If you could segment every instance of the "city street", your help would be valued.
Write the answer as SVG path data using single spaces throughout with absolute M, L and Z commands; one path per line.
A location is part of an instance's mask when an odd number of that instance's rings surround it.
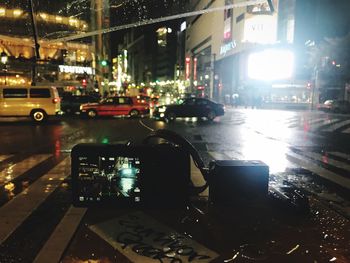
M 81 222 L 89 222 L 89 216 L 82 219 L 87 211 L 83 208 L 72 208 L 70 196 L 70 161 L 68 157 L 73 146 L 79 143 L 141 143 L 143 138 L 153 130 L 160 129 L 168 129 L 178 132 L 190 141 L 201 154 L 206 163 L 213 159 L 220 160 L 234 159 L 243 160 L 262 160 L 270 167 L 270 186 L 282 184 L 286 181 L 301 190 L 341 218 L 343 227 L 349 225 L 350 213 L 350 201 L 349 197 L 350 183 L 350 121 L 348 115 L 322 113 L 324 112 L 269 110 L 242 108 L 227 108 L 225 116 L 216 119 L 212 122 L 193 119 L 181 119 L 168 123 L 147 118 L 116 118 L 84 119 L 77 116 L 66 116 L 59 120 L 52 120 L 38 126 L 28 120 L 2 119 L 0 123 L 0 241 L 0 262 L 31 262 L 36 258 L 40 263 L 50 256 L 50 241 L 58 227 L 65 229 L 65 218 L 71 218 L 68 229 L 72 232 L 66 236 L 67 241 L 60 246 L 54 248 L 60 257 L 65 250 L 68 258 L 74 249 L 66 250 L 67 246 Z M 350 244 L 349 233 L 344 232 L 345 244 Z M 106 249 L 107 253 L 113 253 Z
M 350 263 L 350 30 L 350 0 L 220 0 L 145 0 L 139 1 L 107 0 L 35 0 L 19 1 L 3 0 L 0 6 L 0 263 L 284 263 L 323 262 Z

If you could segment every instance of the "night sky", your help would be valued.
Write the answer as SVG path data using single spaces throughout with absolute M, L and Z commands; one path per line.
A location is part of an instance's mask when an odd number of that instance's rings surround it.
M 309 39 L 320 40 L 326 37 L 337 37 L 346 35 L 350 30 L 350 0 L 297 0 L 300 6 L 299 25 L 300 34 L 303 39 Z M 109 0 L 109 4 L 111 16 L 111 26 L 119 25 L 162 16 L 166 16 L 188 11 L 186 7 L 189 0 Z M 96 11 L 91 9 L 91 0 L 33 0 L 36 12 L 45 12 L 67 16 L 73 16 L 88 21 L 92 18 L 91 14 Z M 19 8 L 26 9 L 28 5 L 28 0 L 2 0 L 0 6 L 6 6 L 12 8 Z

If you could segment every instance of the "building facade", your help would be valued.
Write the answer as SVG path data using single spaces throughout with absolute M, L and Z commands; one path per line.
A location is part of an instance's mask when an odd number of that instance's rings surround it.
M 44 85 L 48 84 L 72 90 L 79 89 L 94 89 L 95 69 L 95 61 L 92 43 L 87 41 L 72 42 L 52 42 L 49 38 L 58 38 L 57 32 L 67 31 L 79 33 L 88 31 L 91 27 L 89 21 L 85 21 L 80 19 L 55 13 L 55 11 L 45 11 L 36 10 L 35 17 L 37 28 L 40 58 L 36 58 L 36 53 L 34 47 L 34 41 L 29 11 L 25 7 L 6 5 L 0 5 L 0 52 L 7 57 L 6 64 L 1 63 L 0 78 L 0 85 L 14 86 L 19 85 L 31 85 L 34 81 L 36 85 Z
M 170 80 L 173 83 L 176 71 L 177 49 L 177 32 L 180 27 L 180 21 L 172 21 L 168 23 L 151 25 L 142 27 L 136 27 L 124 32 L 122 43 L 118 46 L 119 59 L 115 58 L 115 62 L 120 61 L 124 61 L 122 65 L 126 60 L 127 66 L 119 67 L 114 64 L 113 73 L 114 79 L 120 82 L 115 84 L 119 87 L 124 85 L 120 81 L 124 82 L 126 80 L 131 84 L 139 87 L 152 85 L 154 87 L 160 88 L 160 84 L 167 83 L 170 85 Z M 128 72 L 124 72 L 126 68 Z
M 220 11 L 211 12 L 194 17 L 188 20 L 189 25 L 186 31 L 186 59 L 190 65 L 187 75 L 189 82 L 188 88 L 191 92 L 210 97 L 222 102 L 256 106 L 260 105 L 264 102 L 269 104 L 297 105 L 308 106 L 311 102 L 310 73 L 303 70 L 301 75 L 298 69 L 303 69 L 303 54 L 302 49 L 298 49 L 297 43 L 301 43 L 296 26 L 296 13 L 297 5 L 295 0 L 285 1 L 272 0 L 274 10 L 271 10 L 268 3 L 231 8 L 239 1 L 229 0 L 218 0 L 214 1 L 202 0 L 193 2 L 192 10 L 218 8 L 223 7 Z M 285 68 L 278 67 L 282 58 L 286 60 L 282 64 Z
M 347 0 L 312 0 L 308 1 L 296 0 L 272 0 L 274 10 L 270 10 L 269 2 L 247 6 L 233 7 L 242 1 L 230 0 L 201 0 L 191 2 L 191 10 L 216 9 L 217 11 L 203 14 L 188 19 L 186 33 L 186 75 L 188 91 L 200 95 L 208 96 L 227 103 L 240 103 L 246 105 L 257 105 L 264 101 L 266 105 L 282 105 L 290 107 L 307 107 L 314 106 L 326 99 L 342 99 L 344 95 L 345 84 L 341 82 L 336 83 L 330 78 L 309 66 L 309 49 L 320 43 L 327 37 L 335 38 L 346 36 L 350 31 L 350 18 L 346 13 L 350 5 Z

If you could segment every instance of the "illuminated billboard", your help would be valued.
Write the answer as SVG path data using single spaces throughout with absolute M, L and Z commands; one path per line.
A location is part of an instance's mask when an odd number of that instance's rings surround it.
M 282 80 L 291 78 L 293 74 L 294 68 L 294 54 L 291 50 L 277 49 L 266 49 L 266 50 L 250 54 L 248 61 L 248 76 L 250 79 L 271 81 L 276 80 Z
M 243 41 L 246 42 L 256 43 L 263 44 L 272 44 L 276 42 L 277 38 L 277 15 L 272 15 L 252 16 L 245 19 L 244 30 L 244 34 Z
M 271 0 L 269 5 L 269 0 L 266 0 L 266 2 L 247 6 L 247 13 L 252 14 L 258 15 L 259 14 L 270 14 L 276 10 L 277 10 L 278 2 L 278 0 Z M 273 9 L 272 11 L 271 6 L 272 4 Z

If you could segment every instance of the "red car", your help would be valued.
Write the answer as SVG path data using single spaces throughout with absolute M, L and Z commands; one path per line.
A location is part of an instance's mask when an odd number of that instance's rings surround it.
M 119 97 L 110 97 L 102 100 L 98 103 L 94 103 L 82 104 L 80 108 L 81 113 L 86 114 L 88 117 L 93 118 L 99 116 L 123 116 L 127 115 L 133 117 L 149 114 L 149 105 L 146 103 L 140 103 L 135 101 L 130 97 L 121 96 Z

